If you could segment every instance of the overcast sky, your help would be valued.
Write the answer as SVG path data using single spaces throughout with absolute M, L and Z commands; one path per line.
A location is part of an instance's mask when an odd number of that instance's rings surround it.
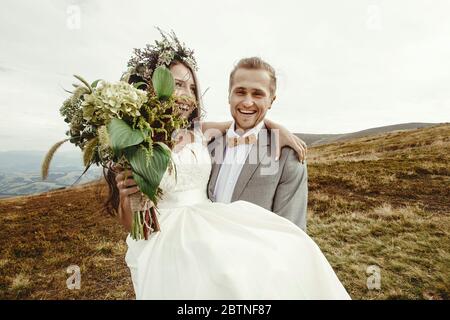
M 315 133 L 345 133 L 379 126 L 408 122 L 450 122 L 450 0 L 405 0 L 289 1 L 123 1 L 99 0 L 79 1 L 49 0 L 33 1 L 3 0 L 0 16 L 0 150 L 46 150 L 55 142 L 65 137 L 66 125 L 59 113 L 59 107 L 68 95 L 62 88 L 71 89 L 72 74 L 80 74 L 90 81 L 101 78 L 115 82 L 125 69 L 133 48 L 142 47 L 159 38 L 155 25 L 167 30 L 173 29 L 181 40 L 194 49 L 200 69 L 199 76 L 202 90 L 209 88 L 204 98 L 207 115 L 206 120 L 230 120 L 227 98 L 228 75 L 236 61 L 245 56 L 261 56 L 276 68 L 279 80 L 278 97 L 268 117 L 283 124 L 294 132 Z

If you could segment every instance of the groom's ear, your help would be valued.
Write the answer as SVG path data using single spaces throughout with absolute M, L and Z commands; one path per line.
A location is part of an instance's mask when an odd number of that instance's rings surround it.
M 271 104 L 269 110 L 271 108 L 273 103 L 276 99 L 276 95 L 275 97 L 274 95 L 271 101 Z

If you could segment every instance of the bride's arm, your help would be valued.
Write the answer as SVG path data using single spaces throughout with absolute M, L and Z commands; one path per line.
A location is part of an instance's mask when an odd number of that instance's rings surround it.
M 279 143 L 276 147 L 276 160 L 280 157 L 281 153 L 281 149 L 286 146 L 290 147 L 297 153 L 299 161 L 303 163 L 306 158 L 307 146 L 305 142 L 287 129 L 279 124 L 273 121 L 266 118 L 263 123 L 267 126 L 266 127 L 274 132 L 276 136 L 279 136 Z
M 231 126 L 232 122 L 233 121 L 219 122 L 202 122 L 204 121 L 200 122 L 201 129 L 204 136 L 208 143 L 212 138 L 222 135 L 226 133 L 227 129 Z
M 276 136 L 279 136 L 279 143 L 276 147 L 276 160 L 280 157 L 282 147 L 291 147 L 297 154 L 299 161 L 304 161 L 306 157 L 307 148 L 305 142 L 287 129 L 281 125 L 273 121 L 268 119 L 264 119 L 264 123 L 268 129 L 273 130 Z M 223 122 L 200 122 L 202 132 L 205 137 L 208 142 L 213 138 L 224 134 L 231 125 L 232 121 L 227 121 Z
M 118 210 L 118 215 L 119 221 L 123 226 L 127 232 L 130 232 L 131 231 L 132 223 L 132 216 L 131 209 L 129 208 L 126 210 L 123 209 L 123 202 L 121 199 Z
M 286 146 L 290 147 L 297 153 L 299 160 L 303 162 L 306 158 L 307 148 L 306 143 L 288 130 L 286 128 L 275 122 L 266 118 L 264 121 L 264 123 L 268 129 L 273 130 L 276 135 L 279 135 L 279 143 L 276 147 L 276 159 L 278 159 L 281 153 L 281 149 Z M 223 135 L 226 131 L 231 125 L 233 121 L 228 121 L 226 122 L 200 122 L 201 129 L 203 134 L 208 142 L 213 138 L 217 136 Z

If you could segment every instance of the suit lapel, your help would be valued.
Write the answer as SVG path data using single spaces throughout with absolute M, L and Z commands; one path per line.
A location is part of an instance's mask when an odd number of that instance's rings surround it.
M 249 181 L 261 163 L 265 161 L 267 157 L 267 148 L 270 144 L 268 134 L 267 136 L 268 131 L 265 125 L 264 125 L 259 132 L 258 137 L 257 144 L 254 144 L 251 149 L 244 165 L 242 169 L 234 189 L 231 201 L 233 202 L 238 200 L 242 194 Z
M 215 201 L 214 196 L 214 191 L 218 176 L 219 172 L 225 156 L 225 147 L 226 149 L 225 140 L 225 135 L 218 137 L 209 145 L 209 150 L 213 160 L 212 162 L 212 166 L 210 180 L 208 186 L 208 197 L 213 201 Z M 216 155 L 216 152 L 221 149 L 218 148 L 222 148 L 222 158 L 220 155 Z

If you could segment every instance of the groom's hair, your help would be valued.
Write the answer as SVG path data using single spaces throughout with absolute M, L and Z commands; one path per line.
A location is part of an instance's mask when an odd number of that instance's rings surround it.
M 243 68 L 243 69 L 266 70 L 269 75 L 271 80 L 270 85 L 270 93 L 273 98 L 275 96 L 277 79 L 276 78 L 275 69 L 269 64 L 260 58 L 258 57 L 251 57 L 249 58 L 244 58 L 238 61 L 234 68 L 230 74 L 229 81 L 229 90 L 231 90 L 234 75 L 237 70 Z

